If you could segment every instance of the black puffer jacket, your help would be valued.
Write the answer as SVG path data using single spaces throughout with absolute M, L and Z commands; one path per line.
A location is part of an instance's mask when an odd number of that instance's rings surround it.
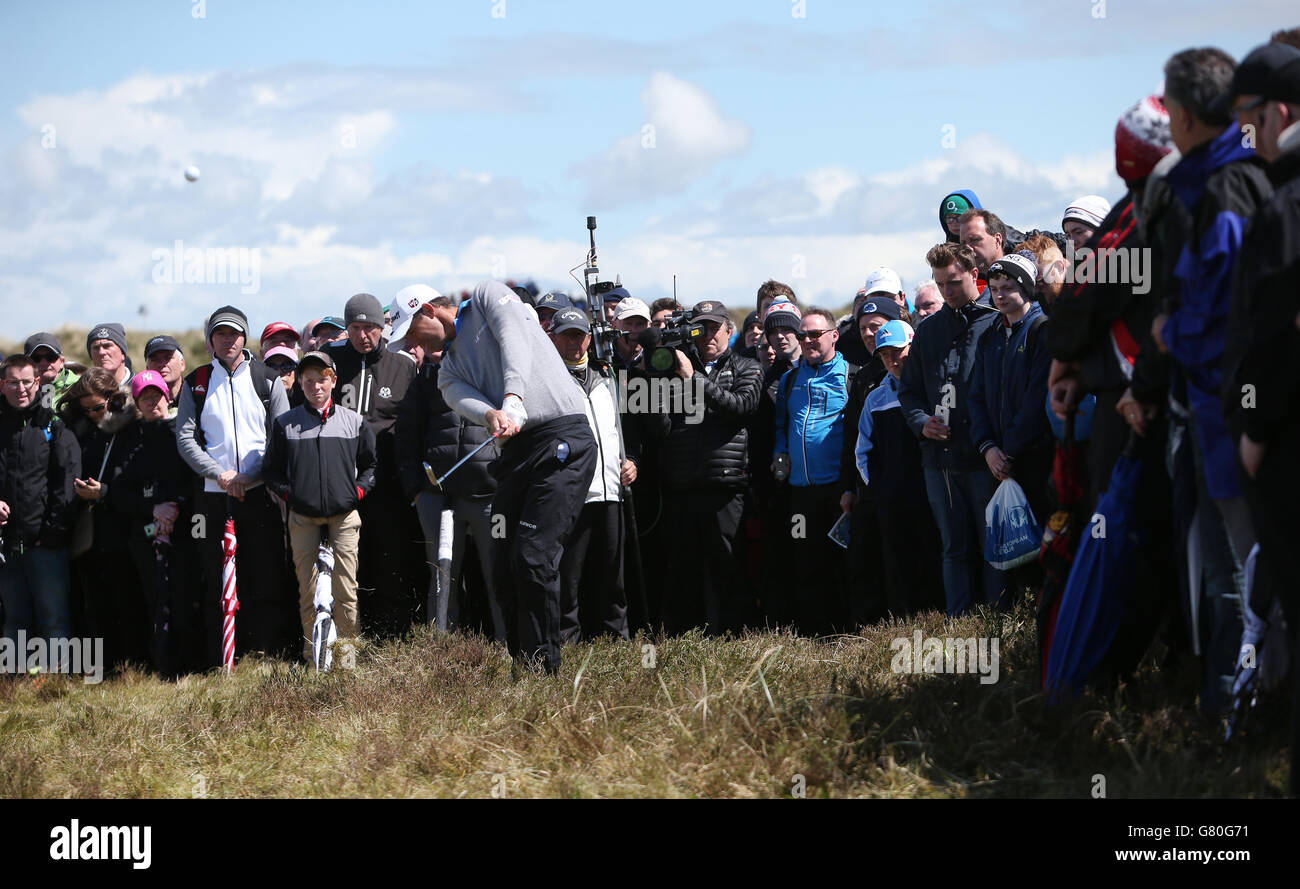
M 67 545 L 75 505 L 73 482 L 81 473 L 80 449 L 73 434 L 55 414 L 38 402 L 23 411 L 13 409 L 6 401 L 0 400 L 0 499 L 10 507 L 10 517 L 2 529 L 4 550 L 8 555 L 34 545 L 51 548 Z
M 748 446 L 752 486 L 764 493 L 776 483 L 772 476 L 771 465 L 774 456 L 775 434 L 775 402 L 782 375 L 793 366 L 793 362 L 784 357 L 777 357 L 764 374 L 758 405 L 748 424 L 749 430 L 749 441 Z
M 664 437 L 660 451 L 661 483 L 665 489 L 741 488 L 748 480 L 747 469 L 748 423 L 757 409 L 762 387 L 762 375 L 759 363 L 728 351 L 720 356 L 709 375 L 697 371 L 686 386 L 700 385 L 695 380 L 703 379 L 705 410 L 701 423 L 686 423 L 687 415 L 681 412 L 661 415 L 660 430 Z
M 367 421 L 376 438 L 378 461 L 376 468 L 376 484 L 382 486 L 397 482 L 398 473 L 394 451 L 394 427 L 399 407 L 416 375 L 417 369 L 413 359 L 408 354 L 389 351 L 386 340 L 382 340 L 378 349 L 363 356 L 346 339 L 328 346 L 327 352 L 335 362 L 337 378 L 333 396 L 337 403 L 358 413 Z
M 399 408 L 395 428 L 395 454 L 398 472 L 406 498 L 412 499 L 429 484 L 421 465 L 427 461 L 440 476 L 464 456 L 490 437 L 486 428 L 472 423 L 458 414 L 448 406 L 438 386 L 438 365 L 426 362 L 419 370 Z M 500 454 L 495 444 L 485 448 L 447 479 L 442 491 L 455 497 L 484 497 L 495 493 L 496 483 L 487 468 Z

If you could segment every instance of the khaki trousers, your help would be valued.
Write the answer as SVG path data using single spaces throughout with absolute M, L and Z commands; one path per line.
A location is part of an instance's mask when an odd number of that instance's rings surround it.
M 357 557 L 361 518 L 356 510 L 326 518 L 305 516 L 289 510 L 288 524 L 294 564 L 299 586 L 300 613 L 306 649 L 310 649 L 315 617 L 314 599 L 318 572 L 316 566 L 322 526 L 327 527 L 329 539 L 333 547 L 334 565 L 332 574 L 333 616 L 339 641 L 356 638 L 358 631 L 357 583 Z

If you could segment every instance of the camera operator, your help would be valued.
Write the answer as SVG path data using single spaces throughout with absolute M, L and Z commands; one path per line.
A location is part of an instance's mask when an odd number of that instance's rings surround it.
M 508 647 L 516 660 L 538 658 L 548 673 L 557 674 L 560 666 L 560 566 L 564 545 L 575 523 L 597 467 L 597 451 L 582 397 L 555 348 L 530 311 L 509 288 L 499 282 L 484 281 L 458 306 L 445 296 L 423 304 L 419 312 L 436 323 L 412 327 L 406 336 L 428 352 L 443 351 L 438 383 L 446 401 L 456 412 L 500 437 L 501 456 L 490 469 L 499 484 L 492 505 L 493 518 L 503 517 L 506 536 L 494 539 L 494 576 L 508 633 Z
M 650 324 L 651 317 L 649 307 L 640 299 L 633 297 L 625 297 L 616 304 L 611 326 L 622 334 L 616 341 L 610 368 L 616 373 L 620 370 L 630 371 L 640 363 L 642 348 L 638 341 L 639 336 Z
M 762 383 L 759 362 L 735 355 L 727 348 L 734 328 L 723 303 L 704 300 L 693 307 L 690 320 L 705 328 L 695 361 L 680 349 L 675 351 L 677 376 L 703 396 L 703 416 L 689 416 L 685 410 L 666 411 L 659 416 L 661 481 L 664 489 L 664 521 L 679 541 L 689 541 L 689 546 L 678 544 L 667 549 L 667 564 L 671 582 L 665 609 L 669 631 L 679 632 L 701 624 L 701 615 L 706 632 L 716 634 L 734 627 L 731 583 L 738 573 L 734 552 L 739 531 L 747 480 L 747 424 L 757 409 Z M 683 398 L 674 407 L 683 408 L 688 399 Z

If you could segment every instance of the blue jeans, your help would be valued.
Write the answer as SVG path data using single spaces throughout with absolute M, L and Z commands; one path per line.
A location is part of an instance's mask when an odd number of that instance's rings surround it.
M 1004 595 L 1004 572 L 990 567 L 983 558 L 985 527 L 984 511 L 997 486 L 997 481 L 988 470 L 968 471 L 939 470 L 926 467 L 924 471 L 927 497 L 942 539 L 943 551 L 943 576 L 947 615 L 957 616 L 982 603 L 995 604 L 999 607 L 1009 607 L 1011 595 Z
M 30 636 L 48 638 L 69 638 L 71 634 L 68 557 L 66 549 L 33 547 L 20 554 L 10 555 L 6 564 L 0 568 L 0 596 L 4 609 L 4 637 L 16 640 L 18 631 L 23 630 Z
M 1225 713 L 1231 708 L 1232 690 L 1243 629 L 1244 562 L 1254 544 L 1253 530 L 1243 497 L 1213 501 L 1208 486 L 1204 456 L 1194 428 L 1189 438 L 1195 461 L 1198 491 L 1199 539 L 1202 554 L 1203 598 L 1202 640 L 1205 644 L 1204 671 L 1201 704 L 1202 711 L 1213 716 Z

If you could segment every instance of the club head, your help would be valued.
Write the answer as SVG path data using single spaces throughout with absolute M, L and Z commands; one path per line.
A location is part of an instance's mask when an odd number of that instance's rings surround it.
M 436 489 L 441 489 L 441 484 L 430 464 L 423 462 L 423 468 L 427 478 Z

